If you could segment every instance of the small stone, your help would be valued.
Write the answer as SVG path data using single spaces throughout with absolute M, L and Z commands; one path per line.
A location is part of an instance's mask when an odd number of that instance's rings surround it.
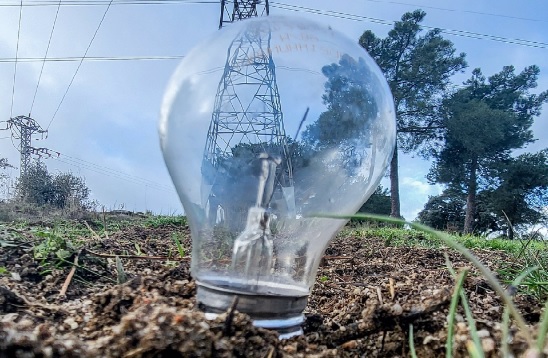
M 341 345 L 341 348 L 346 349 L 353 349 L 357 348 L 358 344 L 356 340 L 351 340 L 346 342 Z
M 14 272 L 9 273 L 11 274 L 11 278 L 15 281 L 21 281 L 21 276 L 18 274 L 20 273 Z
M 484 338 L 486 339 L 482 339 L 481 343 L 483 351 L 487 353 L 495 350 L 495 341 L 491 338 Z
M 70 327 L 73 330 L 77 328 L 78 328 L 78 323 L 71 317 L 69 317 L 62 322 L 64 323 Z
M 403 313 L 403 309 L 399 303 L 395 303 L 391 308 L 392 312 L 395 316 L 398 316 L 402 314 Z
M 484 329 L 477 331 L 477 334 L 479 338 L 485 338 L 490 337 L 490 335 L 489 331 L 488 331 Z
M 297 352 L 297 349 L 295 345 L 288 345 L 283 347 L 283 350 L 289 354 L 293 354 Z
M 457 330 L 460 332 L 467 332 L 468 330 L 466 323 L 462 322 L 458 322 L 457 325 Z
M 438 340 L 438 339 L 431 335 L 429 335 L 425 337 L 423 341 L 423 345 L 427 345 L 429 343 L 433 341 Z
M 23 319 L 23 320 L 19 322 L 19 327 L 24 330 L 33 327 L 35 324 L 32 320 L 28 319 Z

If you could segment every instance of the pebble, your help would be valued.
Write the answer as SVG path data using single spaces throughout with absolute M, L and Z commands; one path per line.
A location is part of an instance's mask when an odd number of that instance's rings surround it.
M 493 351 L 494 351 L 495 347 L 495 341 L 491 338 L 484 338 L 486 339 L 482 339 L 481 343 L 483 351 L 486 353 Z
M 399 303 L 395 303 L 391 308 L 393 314 L 397 316 L 401 315 L 403 313 L 403 309 Z
M 11 274 L 11 278 L 15 281 L 21 281 L 21 276 L 18 274 L 20 273 L 14 272 L 9 273 Z
M 479 338 L 485 338 L 490 337 L 490 335 L 489 331 L 488 331 L 484 329 L 477 331 L 477 334 Z
M 62 322 L 66 324 L 73 330 L 77 328 L 78 328 L 78 324 L 73 317 L 69 317 Z
M 351 340 L 346 342 L 341 345 L 341 348 L 346 349 L 353 349 L 357 348 L 358 344 L 356 340 Z

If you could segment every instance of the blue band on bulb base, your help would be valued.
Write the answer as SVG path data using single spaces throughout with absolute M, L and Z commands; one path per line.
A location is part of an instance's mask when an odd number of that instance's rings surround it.
M 303 312 L 307 304 L 308 296 L 296 296 L 270 295 L 250 294 L 238 292 L 232 292 L 223 288 L 220 289 L 210 285 L 197 282 L 197 295 L 198 307 L 206 313 L 206 318 L 211 319 L 215 318 L 220 314 L 228 311 L 233 303 L 235 298 L 238 297 L 236 310 L 242 313 L 248 314 L 252 320 L 254 326 L 277 331 L 280 339 L 286 339 L 303 333 L 301 325 L 304 321 L 304 317 Z

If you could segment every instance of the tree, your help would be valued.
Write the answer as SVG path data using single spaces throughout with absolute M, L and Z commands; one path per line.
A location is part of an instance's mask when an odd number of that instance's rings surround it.
M 369 198 L 362 206 L 358 211 L 358 213 L 364 213 L 382 215 L 389 215 L 391 210 L 390 195 L 388 189 L 384 187 L 380 184 Z M 358 222 L 360 223 L 369 222 L 368 220 L 364 219 L 351 219 L 351 222 Z
M 457 55 L 452 42 L 443 38 L 439 29 L 431 30 L 422 35 L 420 24 L 426 16 L 425 12 L 418 10 L 403 14 L 401 21 L 396 22 L 386 38 L 380 39 L 370 31 L 365 31 L 358 41 L 376 61 L 386 77 L 393 95 L 396 109 L 398 139 L 390 167 L 391 216 L 401 217 L 400 210 L 398 160 L 398 147 L 406 152 L 417 151 L 426 157 L 430 152 L 430 147 L 438 137 L 441 127 L 440 123 L 441 117 L 439 111 L 442 98 L 447 94 L 451 76 L 466 67 L 465 54 Z
M 422 211 L 418 215 L 418 221 L 439 230 L 462 233 L 464 228 L 464 220 L 466 212 L 466 196 L 460 192 L 448 188 L 437 196 L 430 196 Z M 494 232 L 500 230 L 498 223 L 490 208 L 489 199 L 485 192 L 478 193 L 478 200 L 476 214 L 474 222 L 474 231 L 482 233 Z
M 446 190 L 437 196 L 430 196 L 422 211 L 418 215 L 418 220 L 422 223 L 438 230 L 452 231 L 461 232 L 463 228 L 465 201 L 460 193 L 450 190 Z
M 500 164 L 498 171 L 498 179 L 501 183 L 496 189 L 489 193 L 490 208 L 500 224 L 499 225 L 509 239 L 513 239 L 514 233 L 513 229 L 523 225 L 530 225 L 538 223 L 547 218 L 545 208 L 548 207 L 548 148 L 538 153 L 526 153 Z
M 29 166 L 26 173 L 19 178 L 16 185 L 16 200 L 39 206 L 51 206 L 57 208 L 63 209 L 70 206 L 85 209 L 90 209 L 92 204 L 89 200 L 90 191 L 87 187 L 83 178 L 77 177 L 70 173 L 60 173 L 53 175 L 48 172 L 47 167 L 42 163 L 38 162 Z
M 539 71 L 537 66 L 530 66 L 516 76 L 513 66 L 507 66 L 499 73 L 492 76 L 486 80 L 479 69 L 474 70 L 472 78 L 465 83 L 465 87 L 457 92 L 445 102 L 446 114 L 444 121 L 444 134 L 445 144 L 435 155 L 435 160 L 428 177 L 431 182 L 447 184 L 452 190 L 459 191 L 466 195 L 466 212 L 463 231 L 468 234 L 473 231 L 477 207 L 477 191 L 492 190 L 497 187 L 496 172 L 502 162 L 509 162 L 512 150 L 522 148 L 533 141 L 533 136 L 530 130 L 534 117 L 540 114 L 541 105 L 548 99 L 548 91 L 538 95 L 530 94 L 529 90 L 535 88 Z
M 359 137 L 370 138 L 371 132 L 370 124 L 377 114 L 378 108 L 373 93 L 374 86 L 372 82 L 374 78 L 363 58 L 355 59 L 345 53 L 337 63 L 322 67 L 322 72 L 327 78 L 325 85 L 325 93 L 322 98 L 327 108 L 314 123 L 310 124 L 303 133 L 303 141 L 317 151 L 334 145 L 339 146 L 351 145 L 346 141 Z

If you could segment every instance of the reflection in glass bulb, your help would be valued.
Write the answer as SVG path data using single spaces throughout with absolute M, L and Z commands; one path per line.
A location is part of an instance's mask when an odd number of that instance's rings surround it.
M 277 329 L 284 338 L 299 333 L 307 300 L 324 250 L 345 221 L 315 217 L 314 213 L 353 214 L 363 204 L 376 188 L 391 158 L 395 141 L 395 119 L 392 96 L 379 68 L 359 45 L 327 26 L 297 18 L 272 16 L 235 23 L 221 30 L 212 38 L 192 50 L 181 63 L 168 86 L 163 103 L 159 128 L 161 144 L 166 163 L 190 223 L 193 242 L 191 271 L 198 284 L 197 298 L 201 307 L 209 314 L 224 312 L 238 296 L 238 310 L 250 314 L 256 326 Z

